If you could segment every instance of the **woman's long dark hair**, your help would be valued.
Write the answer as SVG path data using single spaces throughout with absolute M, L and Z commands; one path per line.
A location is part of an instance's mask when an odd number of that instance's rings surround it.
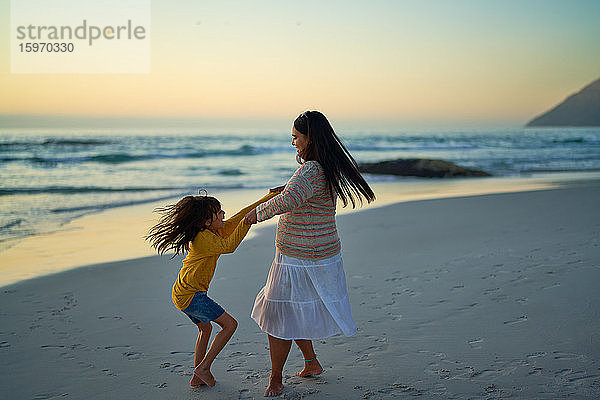
M 176 203 L 154 210 L 162 215 L 158 223 L 149 230 L 149 234 L 145 237 L 158 252 L 161 255 L 170 250 L 174 250 L 175 254 L 173 256 L 189 251 L 190 242 L 195 238 L 198 233 L 206 229 L 206 222 L 212 220 L 214 214 L 217 214 L 221 208 L 221 204 L 216 198 L 202 195 L 195 196 L 186 196 Z
M 369 203 L 375 199 L 375 194 L 361 175 L 356 162 L 334 131 L 326 117 L 318 111 L 306 111 L 296 118 L 294 122 L 294 128 L 300 133 L 308 136 L 308 143 L 300 155 L 301 159 L 317 161 L 323 167 L 326 180 L 333 196 L 335 194 L 340 197 L 345 208 L 349 199 L 354 209 L 357 199 L 362 203 L 364 197 Z

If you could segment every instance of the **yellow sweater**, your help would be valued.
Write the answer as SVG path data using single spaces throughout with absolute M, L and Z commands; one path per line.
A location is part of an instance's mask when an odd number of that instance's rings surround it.
M 224 222 L 224 228 L 218 230 L 218 234 L 207 229 L 198 233 L 192 242 L 188 253 L 183 261 L 183 265 L 173 286 L 172 293 L 172 300 L 176 307 L 181 310 L 187 308 L 195 293 L 201 291 L 207 291 L 214 274 L 218 258 L 222 254 L 233 253 L 250 229 L 250 225 L 246 225 L 243 221 L 246 214 L 260 204 L 279 194 L 277 193 L 269 193 L 258 201 L 246 207 Z

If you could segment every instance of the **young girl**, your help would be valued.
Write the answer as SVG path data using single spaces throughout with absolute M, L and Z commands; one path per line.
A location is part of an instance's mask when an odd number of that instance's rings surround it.
M 190 382 L 191 387 L 205 384 L 211 387 L 215 385 L 215 380 L 210 370 L 211 364 L 230 339 L 237 327 L 237 321 L 207 295 L 208 288 L 213 277 L 217 261 L 221 254 L 233 253 L 248 232 L 251 225 L 244 223 L 243 219 L 247 212 L 278 194 L 281 189 L 271 189 L 269 194 L 243 209 L 228 220 L 223 220 L 225 213 L 221 208 L 221 204 L 216 198 L 202 195 L 185 197 L 175 204 L 155 210 L 162 215 L 158 223 L 150 229 L 147 239 L 160 255 L 169 250 L 174 250 L 174 256 L 188 251 L 172 290 L 172 299 L 176 307 L 183 312 L 198 326 L 199 332 L 195 348 L 194 374 Z M 215 337 L 208 351 L 206 352 L 212 329 L 211 322 L 215 322 L 223 328 Z

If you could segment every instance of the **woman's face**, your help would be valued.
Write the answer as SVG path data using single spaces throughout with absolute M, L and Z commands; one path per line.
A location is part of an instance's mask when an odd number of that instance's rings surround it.
M 291 132 L 292 140 L 292 145 L 296 147 L 299 156 L 300 155 L 301 155 L 303 150 L 305 149 L 309 142 L 308 137 L 308 136 L 301 133 L 294 127 L 292 127 L 292 134 Z

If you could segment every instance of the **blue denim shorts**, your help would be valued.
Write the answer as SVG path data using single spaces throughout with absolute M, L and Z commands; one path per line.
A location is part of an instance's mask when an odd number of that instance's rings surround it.
M 197 292 L 188 306 L 182 311 L 191 319 L 194 324 L 198 324 L 200 322 L 207 323 L 216 319 L 222 315 L 225 311 L 220 305 L 207 296 L 207 292 Z

